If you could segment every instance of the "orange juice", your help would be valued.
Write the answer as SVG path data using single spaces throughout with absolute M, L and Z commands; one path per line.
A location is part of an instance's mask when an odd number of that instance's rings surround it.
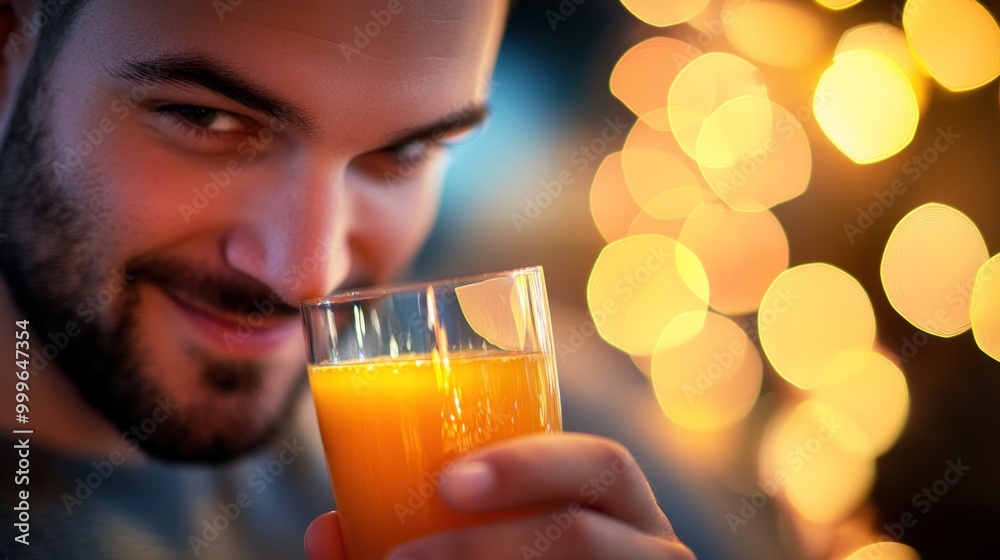
M 433 533 L 490 522 L 512 514 L 488 515 L 457 514 L 438 496 L 438 485 L 456 458 L 494 441 L 532 433 L 553 433 L 561 430 L 561 417 L 554 362 L 544 354 L 454 353 L 447 358 L 413 355 L 379 361 L 331 366 L 308 366 L 328 466 L 350 560 L 378 560 L 398 544 Z

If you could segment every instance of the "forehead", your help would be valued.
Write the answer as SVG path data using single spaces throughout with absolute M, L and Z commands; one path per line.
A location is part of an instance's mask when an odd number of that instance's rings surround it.
M 451 0 L 291 0 L 172 0 L 168 2 L 140 2 L 117 0 L 92 0 L 81 16 L 67 44 L 67 53 L 81 53 L 96 66 L 107 68 L 118 63 L 174 55 L 206 55 L 265 88 L 292 100 L 318 122 L 334 122 L 341 128 L 372 127 L 372 108 L 382 118 L 406 126 L 432 121 L 484 96 L 503 22 L 507 2 Z

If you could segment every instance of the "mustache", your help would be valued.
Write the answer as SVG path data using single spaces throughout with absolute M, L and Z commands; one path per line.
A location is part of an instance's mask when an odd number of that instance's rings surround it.
M 270 315 L 280 318 L 298 317 L 299 313 L 298 305 L 292 305 L 284 301 L 277 291 L 260 282 L 246 276 L 224 275 L 206 272 L 194 264 L 172 259 L 142 259 L 129 262 L 124 268 L 123 272 L 130 281 L 138 283 L 147 282 L 157 285 L 192 302 L 223 313 L 243 316 L 260 310 L 262 304 L 269 301 L 273 306 L 273 311 Z

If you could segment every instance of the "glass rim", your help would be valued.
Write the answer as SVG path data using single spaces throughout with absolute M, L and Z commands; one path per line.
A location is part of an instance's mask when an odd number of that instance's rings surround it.
M 299 308 L 303 311 L 329 305 L 344 303 L 348 301 L 364 300 L 407 292 L 414 292 L 431 286 L 454 285 L 461 285 L 497 277 L 520 275 L 542 272 L 542 265 L 537 265 L 506 270 L 468 275 L 441 279 L 430 281 L 418 281 L 354 289 L 332 293 L 328 295 L 299 302 Z

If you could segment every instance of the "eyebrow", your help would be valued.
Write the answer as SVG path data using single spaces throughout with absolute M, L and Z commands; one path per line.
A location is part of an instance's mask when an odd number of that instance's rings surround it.
M 111 74 L 137 85 L 147 87 L 158 84 L 168 84 L 193 86 L 209 90 L 287 125 L 297 128 L 309 136 L 316 136 L 314 120 L 291 102 L 276 95 L 212 58 L 202 55 L 175 55 L 158 57 L 146 60 L 126 61 L 110 70 Z M 476 127 L 486 120 L 490 112 L 484 104 L 478 103 L 453 112 L 432 123 L 408 129 L 388 136 L 382 149 L 396 148 L 407 144 L 456 134 Z
M 434 141 L 442 137 L 453 136 L 478 127 L 490 116 L 490 109 L 484 104 L 476 104 L 469 107 L 455 111 L 436 122 L 403 131 L 387 140 L 383 149 L 389 149 L 401 147 L 408 144 L 426 141 Z
M 291 125 L 311 135 L 316 134 L 312 120 L 290 102 L 268 92 L 217 61 L 201 55 L 185 56 L 167 56 L 138 61 L 129 61 L 111 70 L 112 74 L 140 86 L 160 84 L 188 85 L 206 89 L 228 98 L 250 109 L 264 114 L 287 125 Z

